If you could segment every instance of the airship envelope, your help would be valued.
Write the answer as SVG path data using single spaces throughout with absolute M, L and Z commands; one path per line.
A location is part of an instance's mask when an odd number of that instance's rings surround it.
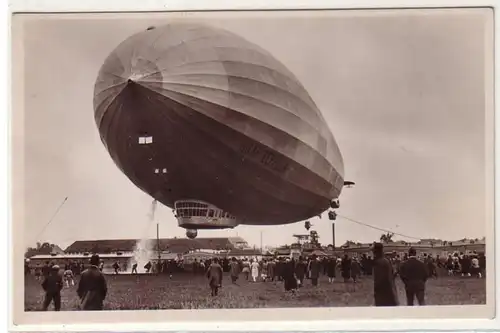
M 125 40 L 112 51 L 100 69 L 95 86 L 94 101 L 95 120 L 102 140 L 114 162 L 135 185 L 168 207 L 172 207 L 180 200 L 196 200 L 209 203 L 235 216 L 244 224 L 285 224 L 307 219 L 328 210 L 331 201 L 340 195 L 344 180 L 343 160 L 337 144 L 321 113 L 305 89 L 291 72 L 267 51 L 237 35 L 221 29 L 195 24 L 171 24 L 137 33 Z

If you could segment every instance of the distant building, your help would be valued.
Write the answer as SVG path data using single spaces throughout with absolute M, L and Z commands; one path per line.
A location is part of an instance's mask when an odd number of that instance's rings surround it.
M 64 254 L 65 252 L 59 246 L 54 244 L 44 243 L 43 245 L 39 243 L 40 247 L 30 248 L 26 251 L 25 256 L 25 258 L 30 258 L 37 255 L 43 255 L 60 254 Z
M 247 241 L 240 237 L 230 237 L 228 238 L 231 243 L 234 244 L 234 248 L 241 249 L 245 249 L 249 248 Z
M 172 253 L 188 253 L 194 251 L 228 251 L 234 249 L 243 249 L 248 247 L 248 243 L 240 237 L 228 237 L 224 238 L 198 238 L 194 239 L 180 238 L 159 239 L 159 245 L 160 251 L 168 251 Z M 133 252 L 139 240 L 133 239 L 116 239 L 114 240 L 94 240 L 76 241 L 67 248 L 64 252 L 68 254 L 91 253 L 107 254 L 121 252 Z M 157 251 L 158 247 L 158 241 L 155 239 L 151 239 L 146 242 L 149 251 Z
M 131 269 L 131 265 L 134 260 L 136 247 L 139 240 L 131 239 L 116 239 L 112 240 L 90 240 L 76 241 L 65 249 L 65 251 L 59 248 L 51 253 L 33 255 L 30 259 L 30 267 L 42 266 L 47 262 L 63 266 L 71 262 L 80 262 L 88 264 L 91 255 L 95 253 L 99 255 L 104 264 L 104 271 L 108 273 L 115 271 L 112 267 L 115 262 L 119 263 L 122 270 L 127 271 Z M 218 256 L 253 257 L 261 258 L 261 252 L 248 248 L 248 244 L 242 237 L 229 237 L 227 238 L 198 238 L 194 239 L 180 238 L 159 239 L 150 239 L 145 242 L 146 251 L 150 252 L 152 262 L 158 261 L 158 244 L 160 251 L 160 260 L 176 260 L 184 257 L 189 258 L 206 258 Z
M 253 259 L 257 258 L 257 260 L 261 260 L 261 259 L 263 255 L 261 251 L 257 249 L 248 248 L 246 249 L 235 249 L 231 250 L 224 254 L 226 257 L 230 258 L 234 257 L 237 259 L 242 259 L 246 258 L 249 259 Z
M 50 255 L 36 255 L 30 258 L 29 266 L 33 268 L 42 266 L 46 263 L 59 265 L 63 269 L 66 264 L 75 263 L 82 263 L 87 266 L 89 263 L 91 255 L 90 253 L 73 254 L 56 254 L 54 253 Z M 114 271 L 112 265 L 116 262 L 118 262 L 123 270 L 127 270 L 127 266 L 134 254 L 130 252 L 117 252 L 119 253 L 105 254 L 100 254 L 100 258 L 104 265 L 104 272 L 109 273 Z
M 438 239 L 423 239 L 417 242 L 394 241 L 388 243 L 384 243 L 384 249 L 386 253 L 395 253 L 401 256 L 408 252 L 410 247 L 416 248 L 417 254 L 429 254 L 442 257 L 447 256 L 450 254 L 459 253 L 469 254 L 474 253 L 485 253 L 485 238 L 480 239 L 464 239 L 456 241 L 446 241 Z M 339 248 L 335 248 L 335 253 L 340 251 L 355 256 L 364 254 L 371 255 L 372 243 L 360 243 L 348 241 Z

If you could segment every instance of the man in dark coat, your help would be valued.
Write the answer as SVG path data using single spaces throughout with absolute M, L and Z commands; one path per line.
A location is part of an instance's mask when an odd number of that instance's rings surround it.
M 397 292 L 395 282 L 395 278 L 393 268 L 391 263 L 384 255 L 383 245 L 380 243 L 375 243 L 373 248 L 374 260 L 373 264 L 374 286 L 374 294 L 375 306 L 398 306 L 398 301 Z
M 483 276 L 485 274 L 486 264 L 486 258 L 484 254 L 480 254 L 478 259 L 479 261 L 480 270 Z
M 218 289 L 221 287 L 223 275 L 223 270 L 219 263 L 219 262 L 218 258 L 214 258 L 209 267 L 207 270 L 207 277 L 209 280 L 209 285 L 211 289 L 211 295 L 216 297 L 218 293 Z
M 61 291 L 63 288 L 63 280 L 62 276 L 59 272 L 59 266 L 55 265 L 50 269 L 49 275 L 45 277 L 44 282 L 43 280 L 42 287 L 45 292 L 45 298 L 43 304 L 43 311 L 47 311 L 48 308 L 53 300 L 54 304 L 55 311 L 60 311 L 61 307 Z
M 318 280 L 320 272 L 320 263 L 318 260 L 316 255 L 314 254 L 313 253 L 312 258 L 309 264 L 308 270 L 310 273 L 310 277 L 313 286 L 317 286 L 318 284 Z
M 284 262 L 282 257 L 279 257 L 276 263 L 275 270 L 275 276 L 277 277 L 278 281 L 283 281 L 283 272 Z
M 294 292 L 297 288 L 297 278 L 295 274 L 295 266 L 294 261 L 290 260 L 290 258 L 286 258 L 285 262 L 283 263 L 282 270 L 282 274 L 284 282 L 285 291 L 290 291 Z
M 77 293 L 81 301 L 81 309 L 88 311 L 95 311 L 103 309 L 103 303 L 107 294 L 107 284 L 103 274 L 99 269 L 100 257 L 94 253 L 90 260 L 90 267 L 83 272 L 80 279 L 77 291 Z
M 351 277 L 354 283 L 357 283 L 359 278 L 361 274 L 361 267 L 357 258 L 353 258 L 351 264 L 351 270 L 350 268 L 351 273 Z
M 367 264 L 366 272 L 368 276 L 372 276 L 373 272 L 373 268 L 374 262 L 373 258 L 370 256 L 368 256 L 366 264 Z
M 271 281 L 275 281 L 274 280 L 276 276 L 276 262 L 274 258 L 273 260 L 269 261 L 268 264 L 268 276 Z
M 299 286 L 300 288 L 303 284 L 303 283 L 306 272 L 307 267 L 305 262 L 304 261 L 302 256 L 300 256 L 295 266 L 295 274 L 300 285 Z
M 345 254 L 341 262 L 341 272 L 345 283 L 349 281 L 351 277 L 351 268 L 352 264 L 351 259 L 347 256 L 349 255 Z
M 51 271 L 49 261 L 48 263 L 48 260 L 42 268 L 42 273 L 44 278 L 47 278 L 49 276 Z
M 409 259 L 405 262 L 401 264 L 400 271 L 400 276 L 405 286 L 407 301 L 407 306 L 413 306 L 414 302 L 414 298 L 416 297 L 419 305 L 425 305 L 425 284 L 429 276 L 428 268 L 426 264 L 416 258 L 416 250 L 413 248 L 409 248 Z

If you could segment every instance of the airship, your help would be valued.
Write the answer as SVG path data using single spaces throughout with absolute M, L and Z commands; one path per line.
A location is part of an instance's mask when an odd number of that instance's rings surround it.
M 173 211 L 180 227 L 187 229 L 188 238 L 196 238 L 197 230 L 233 228 L 239 225 L 283 225 L 306 220 L 336 206 L 344 184 L 344 163 L 338 146 L 322 114 L 309 94 L 293 73 L 265 49 L 236 34 L 223 29 L 199 24 L 174 23 L 161 26 L 147 28 L 125 39 L 108 56 L 100 68 L 94 89 L 94 116 L 101 140 L 113 161 L 134 185 Z

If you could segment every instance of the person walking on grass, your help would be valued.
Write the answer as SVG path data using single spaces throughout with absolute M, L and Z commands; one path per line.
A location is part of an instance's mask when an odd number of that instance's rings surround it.
M 77 293 L 81 301 L 80 307 L 82 310 L 91 311 L 103 310 L 103 303 L 107 295 L 107 284 L 103 274 L 98 267 L 100 260 L 99 256 L 95 254 L 91 256 L 90 263 L 91 266 L 82 273 L 77 290 Z
M 53 301 L 55 311 L 60 311 L 61 307 L 61 291 L 63 288 L 63 279 L 59 271 L 60 267 L 57 265 L 52 266 L 48 275 L 47 275 L 42 283 L 42 287 L 45 292 L 45 296 L 43 304 L 43 311 L 47 311 L 49 306 Z
M 118 275 L 119 274 L 120 266 L 118 262 L 115 262 L 113 265 L 113 267 L 115 275 Z M 102 272 L 102 269 L 99 270 Z
M 214 258 L 207 271 L 207 277 L 209 281 L 209 285 L 211 289 L 211 296 L 216 296 L 218 295 L 218 291 L 222 284 L 223 272 L 222 268 L 219 263 L 219 259 L 218 258 Z

